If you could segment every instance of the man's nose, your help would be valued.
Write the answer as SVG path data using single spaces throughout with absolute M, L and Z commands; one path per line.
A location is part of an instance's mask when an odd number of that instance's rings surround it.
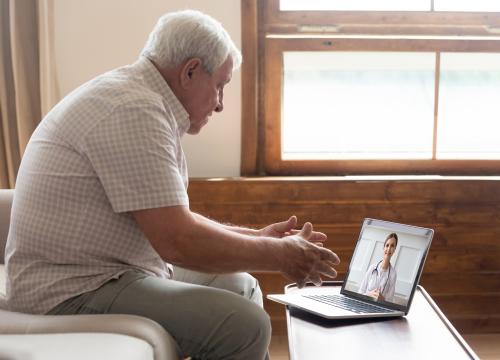
M 216 112 L 222 112 L 223 110 L 223 102 L 224 94 L 222 89 L 219 89 L 218 96 L 218 104 L 215 109 Z
M 223 104 L 221 100 L 219 103 L 214 110 L 216 111 L 214 112 L 222 112 L 223 110 Z

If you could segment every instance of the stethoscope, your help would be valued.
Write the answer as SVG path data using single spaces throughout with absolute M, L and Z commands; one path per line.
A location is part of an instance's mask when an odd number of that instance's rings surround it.
M 381 294 L 383 294 L 388 283 L 390 278 L 391 265 L 389 263 L 389 268 L 387 277 L 383 288 L 381 292 Z M 377 278 L 379 275 L 378 270 L 378 266 L 380 265 L 383 260 L 380 260 L 377 264 L 375 268 L 372 270 L 371 277 L 373 274 L 373 272 L 375 272 Z

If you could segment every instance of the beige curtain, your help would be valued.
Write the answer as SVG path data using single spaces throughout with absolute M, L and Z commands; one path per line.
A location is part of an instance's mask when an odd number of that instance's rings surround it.
M 57 93 L 55 78 L 54 64 L 51 60 L 53 32 L 51 26 L 51 12 L 52 2 L 43 0 L 0 0 L 0 188 L 14 188 L 15 180 L 23 152 L 32 133 L 48 108 L 54 104 Z
M 54 22 L 54 0 L 38 0 L 38 20 L 39 44 L 40 94 L 42 118 L 60 99 L 60 94 L 56 68 L 54 41 L 55 41 Z

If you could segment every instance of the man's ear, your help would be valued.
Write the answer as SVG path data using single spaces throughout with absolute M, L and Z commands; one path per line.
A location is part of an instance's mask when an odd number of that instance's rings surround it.
M 201 59 L 197 58 L 191 58 L 185 62 L 181 69 L 180 78 L 180 83 L 183 88 L 188 88 L 192 81 L 199 71 L 202 71 L 202 64 Z

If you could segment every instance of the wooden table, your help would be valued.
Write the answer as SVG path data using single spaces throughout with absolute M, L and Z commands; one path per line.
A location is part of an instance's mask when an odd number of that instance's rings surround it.
M 479 359 L 473 351 L 451 324 L 423 288 L 419 286 L 416 292 L 408 315 L 400 318 L 383 319 L 330 320 L 316 316 L 295 308 L 287 307 L 287 322 L 290 360 L 347 359 L 419 359 Z M 294 285 L 290 285 L 285 288 L 285 292 L 314 292 L 334 289 L 340 292 L 340 282 L 326 282 L 320 289 L 312 286 L 300 290 Z

